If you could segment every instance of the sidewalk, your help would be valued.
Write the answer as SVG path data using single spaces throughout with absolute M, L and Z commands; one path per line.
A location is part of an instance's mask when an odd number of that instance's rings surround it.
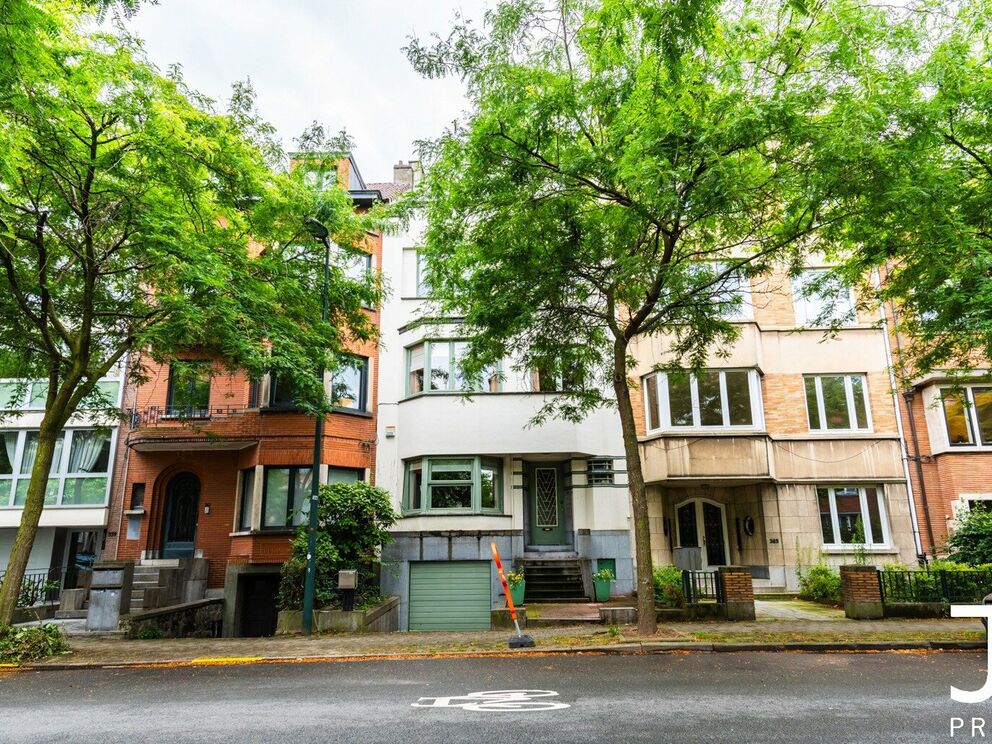
M 653 637 L 637 637 L 635 626 L 623 626 L 615 636 L 603 625 L 586 624 L 561 628 L 532 628 L 525 631 L 537 642 L 533 653 L 651 653 L 679 651 L 764 650 L 820 651 L 958 648 L 985 648 L 985 633 L 979 620 L 971 619 L 853 621 L 845 619 L 762 619 L 751 622 L 694 622 L 663 624 Z M 70 637 L 71 653 L 46 660 L 29 668 L 53 668 L 141 664 L 213 664 L 305 660 L 352 660 L 387 657 L 444 656 L 526 653 L 506 649 L 510 630 L 461 632 L 403 632 L 384 634 L 336 634 L 311 637 L 285 636 L 266 638 L 127 640 L 114 638 L 77 636 Z

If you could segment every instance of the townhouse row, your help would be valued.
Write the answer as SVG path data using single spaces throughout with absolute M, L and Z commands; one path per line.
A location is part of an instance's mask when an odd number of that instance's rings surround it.
M 799 565 L 848 562 L 861 540 L 876 563 L 915 563 L 919 554 L 940 552 L 958 510 L 987 507 L 992 500 L 992 384 L 979 381 L 950 391 L 950 376 L 929 375 L 899 394 L 890 369 L 901 340 L 891 332 L 891 318 L 857 312 L 851 294 L 805 296 L 800 290 L 823 268 L 814 266 L 794 280 L 781 271 L 731 289 L 741 295 L 740 338 L 727 355 L 713 355 L 698 375 L 656 372 L 665 358 L 664 339 L 643 339 L 634 348 L 635 401 L 655 563 L 705 569 L 725 565 L 749 566 L 756 587 L 770 591 L 795 588 Z M 508 564 L 529 566 L 528 601 L 589 595 L 589 575 L 602 567 L 615 570 L 617 594 L 634 589 L 632 529 L 620 424 L 613 410 L 596 410 L 579 425 L 555 420 L 531 427 L 531 418 L 565 381 L 522 369 L 511 358 L 479 380 L 465 379 L 458 363 L 468 344 L 456 321 L 422 320 L 428 293 L 417 242 L 424 225 L 414 222 L 405 233 L 369 236 L 366 255 L 352 268 L 382 273 L 393 292 L 370 316 L 381 327 L 381 342 L 354 348 L 348 366 L 325 382 L 336 398 L 325 423 L 318 476 L 321 483 L 368 480 L 389 491 L 400 517 L 382 556 L 382 592 L 399 596 L 402 629 L 489 628 L 491 609 L 502 602 L 488 547 L 494 541 Z M 265 635 L 274 631 L 279 570 L 296 527 L 302 522 L 312 476 L 314 421 L 294 409 L 292 393 L 271 376 L 255 383 L 191 354 L 150 370 L 143 385 L 127 385 L 123 369 L 103 384 L 126 414 L 118 422 L 77 415 L 64 433 L 29 570 L 53 570 L 71 586 L 74 570 L 100 558 L 131 559 L 153 568 L 194 556 L 208 559 L 207 592 L 225 597 L 225 635 Z M 0 570 L 5 563 L 20 514 L 44 392 L 0 381 L 0 400 L 7 410 L 0 453 Z M 350 191 L 358 209 L 374 200 L 393 200 L 414 184 L 417 166 L 400 163 L 389 183 L 366 183 L 350 157 L 336 166 L 337 183 Z M 832 335 L 817 325 L 829 308 L 840 325 Z

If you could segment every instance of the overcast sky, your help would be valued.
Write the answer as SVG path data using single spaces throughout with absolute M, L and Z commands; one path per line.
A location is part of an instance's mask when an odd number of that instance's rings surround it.
M 401 51 L 410 36 L 428 37 L 433 31 L 446 35 L 456 12 L 480 21 L 486 0 L 162 0 L 157 6 L 144 5 L 128 25 L 145 43 L 149 58 L 164 70 L 170 63 L 181 63 L 188 84 L 215 99 L 226 101 L 232 81 L 250 78 L 257 92 L 259 109 L 265 118 L 275 124 L 286 148 L 293 149 L 293 139 L 315 118 L 335 131 L 345 126 L 356 141 L 355 157 L 366 181 L 391 181 L 393 163 L 415 157 L 413 141 L 436 135 L 466 107 L 459 81 L 420 79 Z

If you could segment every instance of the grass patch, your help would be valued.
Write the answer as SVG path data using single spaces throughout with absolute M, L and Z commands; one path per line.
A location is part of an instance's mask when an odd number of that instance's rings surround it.
M 729 631 L 694 631 L 689 634 L 694 640 L 715 643 L 839 643 L 862 642 L 916 642 L 939 641 L 985 641 L 984 631 L 884 631 L 852 634 L 841 632 L 759 631 L 736 632 Z

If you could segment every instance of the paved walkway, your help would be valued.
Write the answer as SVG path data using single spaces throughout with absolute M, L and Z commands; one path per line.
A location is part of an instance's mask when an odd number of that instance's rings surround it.
M 798 599 L 786 600 L 762 600 L 755 598 L 755 614 L 758 619 L 767 620 L 792 620 L 816 622 L 833 622 L 845 620 L 844 610 L 813 602 Z

